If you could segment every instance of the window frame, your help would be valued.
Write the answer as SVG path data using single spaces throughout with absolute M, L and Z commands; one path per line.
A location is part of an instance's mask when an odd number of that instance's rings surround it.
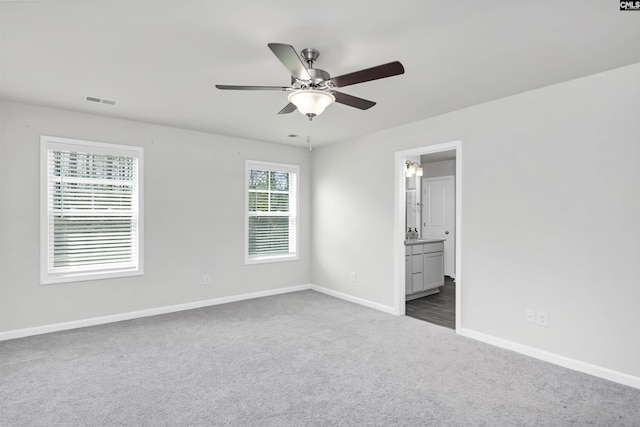
M 42 135 L 40 141 L 40 284 L 43 285 L 144 275 L 144 151 L 143 147 L 98 142 Z M 106 154 L 136 158 L 137 180 L 137 210 L 136 227 L 137 235 L 135 239 L 137 244 L 136 252 L 137 258 L 134 267 L 94 268 L 78 268 L 72 271 L 58 272 L 49 270 L 50 239 L 49 200 L 49 154 L 50 150 L 64 150 L 97 154 Z
M 246 160 L 245 169 L 244 198 L 245 226 L 244 251 L 245 265 L 257 264 L 288 261 L 294 261 L 299 259 L 299 215 L 300 185 L 300 169 L 299 165 L 252 160 Z M 290 225 L 293 221 L 293 231 L 295 235 L 290 239 L 294 246 L 294 251 L 286 254 L 254 255 L 249 255 L 249 217 L 251 216 L 249 210 L 249 170 L 260 170 L 276 172 L 285 172 L 294 176 L 294 183 L 289 185 L 294 187 L 289 192 L 289 209 Z M 290 197 L 293 196 L 293 204 Z

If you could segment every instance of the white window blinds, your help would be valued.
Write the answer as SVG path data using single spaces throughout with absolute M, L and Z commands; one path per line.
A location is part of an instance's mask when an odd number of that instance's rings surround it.
M 248 261 L 273 260 L 297 257 L 297 180 L 298 170 L 297 166 L 275 164 L 260 162 L 247 162 L 247 251 Z
M 65 279 L 69 276 L 81 276 L 83 280 L 82 273 L 137 271 L 140 263 L 140 166 L 141 156 L 134 151 L 122 151 L 112 145 L 95 143 L 83 145 L 76 140 L 74 144 L 50 143 L 46 145 L 46 174 L 47 178 L 46 199 L 47 208 L 46 223 L 46 268 L 49 279 Z

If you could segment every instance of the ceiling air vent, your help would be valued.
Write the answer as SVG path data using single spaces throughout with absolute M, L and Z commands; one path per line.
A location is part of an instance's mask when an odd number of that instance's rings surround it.
M 116 101 L 97 97 L 90 96 L 86 96 L 85 99 L 89 102 L 99 103 L 111 105 L 115 105 L 116 103 Z

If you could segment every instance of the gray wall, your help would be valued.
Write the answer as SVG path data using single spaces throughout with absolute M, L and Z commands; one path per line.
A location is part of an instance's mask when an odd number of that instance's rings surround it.
M 636 218 L 640 209 L 640 120 L 640 64 L 623 68 L 513 96 L 341 143 L 317 148 L 313 154 L 312 189 L 312 283 L 392 307 L 394 300 L 394 152 L 458 139 L 462 141 L 462 276 L 464 291 L 462 302 L 462 326 L 471 330 L 639 377 L 640 340 L 635 339 L 640 321 L 640 221 Z M 524 322 L 527 307 L 549 312 L 549 327 L 541 327 Z M 358 272 L 356 284 L 349 281 L 350 271 Z M 360 158 L 355 164 L 346 160 Z
M 141 123 L 0 101 L 0 332 L 5 331 L 146 309 L 310 283 L 310 252 L 309 248 L 310 222 L 309 169 L 310 158 L 308 150 Z M 145 148 L 145 241 L 145 276 L 41 286 L 39 280 L 39 140 L 42 134 L 63 137 L 141 146 Z M 300 164 L 300 261 L 244 266 L 244 175 L 246 159 Z M 202 276 L 211 272 L 213 284 L 202 285 Z
M 455 168 L 455 160 L 445 160 L 441 161 L 428 163 L 422 163 L 423 169 L 423 178 L 432 178 L 446 176 L 455 176 L 456 171 Z M 423 158 L 428 156 L 422 156 Z

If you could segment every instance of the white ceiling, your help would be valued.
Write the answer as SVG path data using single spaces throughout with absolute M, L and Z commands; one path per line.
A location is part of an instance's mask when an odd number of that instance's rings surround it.
M 640 62 L 640 12 L 620 12 L 615 0 L 484 0 L 362 1 L 358 0 L 290 1 L 129 1 L 0 1 L 0 98 L 266 141 L 304 146 L 310 133 L 313 145 L 332 143 L 510 95 L 618 67 Z M 403 62 L 406 74 L 343 88 L 343 92 L 378 102 L 371 110 L 362 111 L 339 104 L 332 105 L 311 123 L 299 113 L 276 115 L 287 103 L 286 92 L 219 91 L 213 84 L 289 85 L 289 73 L 266 46 L 268 42 L 288 43 L 299 51 L 308 46 L 321 50 L 316 66 L 335 76 L 396 60 Z M 85 102 L 86 95 L 116 100 L 115 106 Z

